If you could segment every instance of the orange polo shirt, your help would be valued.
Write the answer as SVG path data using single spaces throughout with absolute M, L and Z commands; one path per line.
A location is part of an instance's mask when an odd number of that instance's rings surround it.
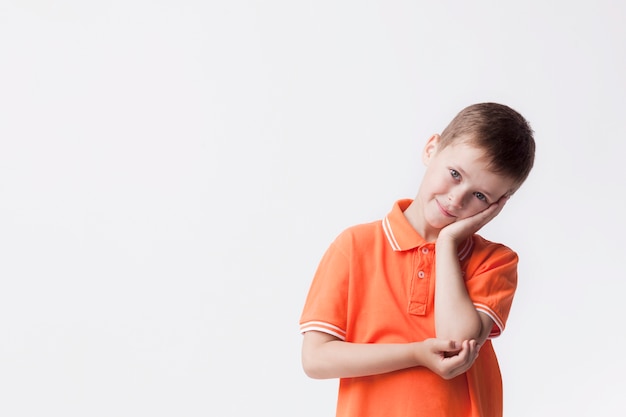
M 360 343 L 410 343 L 434 337 L 435 244 L 426 241 L 410 226 L 403 213 L 412 200 L 399 200 L 383 220 L 348 228 L 337 237 L 322 258 L 311 285 L 300 321 L 301 333 L 313 330 L 327 333 L 347 342 Z M 448 381 L 422 366 L 374 376 L 341 379 L 338 394 L 337 417 L 407 417 L 411 416 L 498 417 L 502 416 L 502 386 L 499 366 L 489 339 L 481 348 L 479 357 L 469 371 Z M 488 314 L 495 323 L 490 336 L 495 338 L 504 330 L 516 287 L 518 258 L 515 252 L 504 246 L 475 235 L 459 246 L 458 254 L 468 293 L 478 310 Z

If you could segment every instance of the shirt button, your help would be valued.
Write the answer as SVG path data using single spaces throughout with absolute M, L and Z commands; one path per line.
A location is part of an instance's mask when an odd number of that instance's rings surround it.
M 418 274 L 418 278 L 422 279 L 423 278 L 425 277 L 425 273 L 423 271 L 419 271 Z
M 429 249 L 427 248 L 422 248 L 422 252 L 425 254 L 429 252 Z

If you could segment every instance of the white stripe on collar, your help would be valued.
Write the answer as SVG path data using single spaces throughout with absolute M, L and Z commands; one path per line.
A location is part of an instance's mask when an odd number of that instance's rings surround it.
M 394 235 L 389 222 L 388 216 L 386 216 L 383 220 L 382 224 L 386 236 L 389 242 L 389 243 L 394 251 L 400 251 L 401 249 Z

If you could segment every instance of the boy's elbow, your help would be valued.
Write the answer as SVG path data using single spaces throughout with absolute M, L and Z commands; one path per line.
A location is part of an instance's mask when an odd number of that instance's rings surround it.
M 313 379 L 327 379 L 332 378 L 332 370 L 328 360 L 328 353 L 325 347 L 328 342 L 336 340 L 336 338 L 330 335 L 320 332 L 312 331 L 305 333 L 302 349 L 301 360 L 303 370 L 307 376 Z
M 469 326 L 465 330 L 465 336 L 462 340 L 476 340 L 479 338 L 482 331 L 482 326 L 480 322 L 474 324 Z
M 322 379 L 316 371 L 315 368 L 308 366 L 304 363 L 303 364 L 303 370 L 306 376 L 313 379 Z
M 477 340 L 480 336 L 482 332 L 482 326 L 479 320 L 476 322 L 464 323 L 464 325 L 457 326 L 453 327 L 449 327 L 437 329 L 436 333 L 437 337 L 443 339 L 459 341 L 470 340 Z
M 329 379 L 333 377 L 331 374 L 332 373 L 328 363 L 323 359 L 319 356 L 319 352 L 314 349 L 303 349 L 301 361 L 303 370 L 306 375 L 310 378 L 315 379 Z
M 321 367 L 315 364 L 316 361 L 308 355 L 302 354 L 302 367 L 304 372 L 309 378 L 316 379 L 324 379 L 326 378 L 323 373 Z

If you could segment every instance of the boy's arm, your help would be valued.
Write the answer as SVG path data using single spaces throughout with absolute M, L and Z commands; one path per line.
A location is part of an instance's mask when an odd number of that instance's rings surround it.
M 438 338 L 451 338 L 455 340 L 477 340 L 483 332 L 483 326 L 487 320 L 491 322 L 490 318 L 483 314 L 486 320 L 482 319 L 468 294 L 463 277 L 457 253 L 457 245 L 453 240 L 439 238 L 436 245 L 436 272 L 435 305 L 435 330 Z
M 476 340 L 480 345 L 486 340 L 494 324 L 491 318 L 487 315 L 477 311 L 467 292 L 457 253 L 458 244 L 481 228 L 495 217 L 502 209 L 507 198 L 503 197 L 498 203 L 493 204 L 483 211 L 474 216 L 455 222 L 441 230 L 436 243 L 435 331 L 438 338 L 457 340 Z
M 428 339 L 421 342 L 398 344 L 361 344 L 346 342 L 326 333 L 315 331 L 309 331 L 304 334 L 302 353 L 302 364 L 305 372 L 309 377 L 318 379 L 358 377 L 386 373 L 417 366 L 424 366 L 446 379 L 452 378 L 466 371 L 472 365 L 478 354 L 478 348 L 475 341 L 466 341 L 460 343 L 449 340 L 435 339 Z

